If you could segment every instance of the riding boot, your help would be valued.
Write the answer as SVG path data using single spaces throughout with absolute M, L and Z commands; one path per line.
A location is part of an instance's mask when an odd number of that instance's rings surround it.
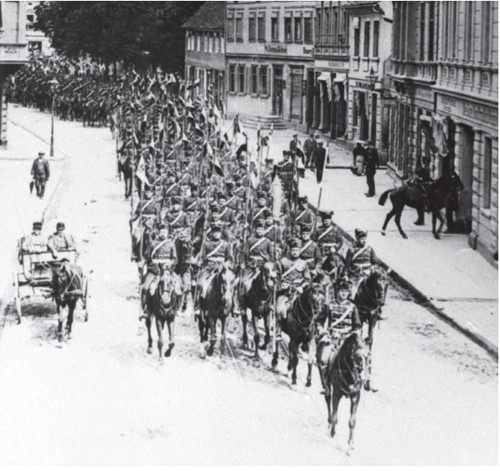
M 147 318 L 149 314 L 147 307 L 147 303 L 146 298 L 147 300 L 147 294 L 146 292 L 143 288 L 141 291 L 141 312 L 139 316 L 139 322 L 141 322 Z

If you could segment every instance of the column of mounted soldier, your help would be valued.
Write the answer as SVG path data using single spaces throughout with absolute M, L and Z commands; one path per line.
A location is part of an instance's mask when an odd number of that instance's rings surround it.
M 307 197 L 300 194 L 300 178 L 297 170 L 301 149 L 283 150 L 280 163 L 269 157 L 273 130 L 258 130 L 255 140 L 244 130 L 237 115 L 232 122 L 224 120 L 224 103 L 198 93 L 198 82 L 186 82 L 172 74 L 141 75 L 132 70 L 114 79 L 97 68 L 58 57 L 54 59 L 35 59 L 15 77 L 10 93 L 23 103 L 45 106 L 50 97 L 48 83 L 55 77 L 58 82 L 56 113 L 63 119 L 83 119 L 84 123 L 107 122 L 116 140 L 117 166 L 120 176 L 125 182 L 125 197 L 130 198 L 132 258 L 139 266 L 141 299 L 140 321 L 145 320 L 148 328 L 148 353 L 152 350 L 151 324 L 156 324 L 160 357 L 170 354 L 174 345 L 173 326 L 176 313 L 185 310 L 191 298 L 201 341 L 208 341 L 207 352 L 212 355 L 216 341 L 216 324 L 221 324 L 221 351 L 226 346 L 225 323 L 229 316 L 242 318 L 244 344 L 248 347 L 247 322 L 253 323 L 255 356 L 259 358 L 259 350 L 272 346 L 273 366 L 277 365 L 282 332 L 289 338 L 289 367 L 295 384 L 299 349 L 308 352 L 310 344 L 314 345 L 325 395 L 331 396 L 331 366 L 350 337 L 355 338 L 360 350 L 364 344 L 361 334 L 362 322 L 368 322 L 370 347 L 375 322 L 379 320 L 387 286 L 387 275 L 377 267 L 379 262 L 372 248 L 366 244 L 367 231 L 359 229 L 355 231 L 356 243 L 345 252 L 343 239 L 332 221 L 333 211 L 316 211 Z M 163 352 L 162 330 L 165 322 L 169 329 L 169 347 Z M 358 382 L 369 389 L 369 364 Z M 264 320 L 265 336 L 261 346 L 258 322 Z M 307 385 L 311 382 L 312 353 L 309 357 Z

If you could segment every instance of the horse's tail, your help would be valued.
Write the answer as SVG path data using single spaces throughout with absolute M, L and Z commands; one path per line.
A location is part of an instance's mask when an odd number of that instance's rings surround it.
M 389 195 L 392 190 L 390 189 L 388 190 L 387 190 L 383 193 L 382 194 L 379 199 L 378 204 L 382 206 L 384 206 L 387 199 Z

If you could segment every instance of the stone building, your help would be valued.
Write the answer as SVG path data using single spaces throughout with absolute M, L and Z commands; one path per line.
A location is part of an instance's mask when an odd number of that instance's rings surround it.
M 314 75 L 308 79 L 308 101 L 306 121 L 309 127 L 319 130 L 334 139 L 344 137 L 347 129 L 347 100 L 349 69 L 350 65 L 349 36 L 349 12 L 345 7 L 347 2 L 327 1 L 317 2 L 315 13 L 314 70 L 307 73 Z
M 239 114 L 243 121 L 254 125 L 258 122 L 279 125 L 283 120 L 293 127 L 303 130 L 307 130 L 306 117 L 311 111 L 307 109 L 306 90 L 314 76 L 312 72 L 313 68 L 314 14 L 315 2 L 286 1 L 278 2 L 252 1 L 254 2 L 227 2 L 226 39 L 227 101 L 228 115 Z
M 35 1 L 31 2 L 26 2 L 26 39 L 28 43 L 28 52 L 38 55 L 50 55 L 52 51 L 49 38 L 46 37 L 43 32 L 34 30 L 34 25 L 36 21 L 36 16 L 35 9 L 40 3 L 40 1 Z
M 496 260 L 498 248 L 498 8 L 497 2 L 424 2 L 409 2 L 397 1 L 394 5 L 392 88 L 391 92 L 395 99 L 390 114 L 389 168 L 392 173 L 401 178 L 412 176 L 422 163 L 424 156 L 430 160 L 431 174 L 435 179 L 456 170 L 464 185 L 453 229 L 468 233 L 470 245 L 479 250 L 490 262 Z
M 224 29 L 226 2 L 218 2 L 214 1 L 204 3 L 200 8 L 183 26 L 186 30 L 185 75 L 186 79 L 192 81 L 200 80 L 200 85 L 197 94 L 201 94 L 206 97 L 210 94 L 218 105 L 225 99 L 225 50 Z
M 0 6 L 0 86 L 1 115 L 0 116 L 0 144 L 3 148 L 7 146 L 7 113 L 6 92 L 9 82 L 8 78 L 27 62 L 28 57 L 28 53 L 26 37 L 26 2 L 16 1 L 1 1 Z
M 369 2 L 359 1 L 346 3 L 345 8 L 349 15 L 349 38 L 350 54 L 348 84 L 348 129 L 347 138 L 352 143 L 358 140 L 373 142 L 379 151 L 381 158 L 385 160 L 388 146 L 388 103 L 390 103 L 390 95 L 385 77 L 390 64 L 393 17 L 393 8 L 391 2 Z

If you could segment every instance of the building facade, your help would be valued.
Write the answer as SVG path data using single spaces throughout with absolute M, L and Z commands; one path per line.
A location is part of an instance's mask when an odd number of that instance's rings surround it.
M 205 2 L 203 6 L 182 26 L 186 29 L 185 76 L 187 80 L 193 82 L 200 80 L 200 85 L 197 93 L 205 97 L 212 96 L 219 107 L 225 96 L 225 49 L 224 30 L 226 2 Z
M 315 13 L 314 71 L 310 73 L 315 74 L 308 82 L 308 104 L 307 108 L 310 112 L 306 117 L 306 121 L 309 127 L 316 129 L 334 139 L 345 137 L 347 129 L 347 111 L 348 83 L 350 62 L 349 39 L 349 12 L 345 7 L 347 2 L 322 1 L 316 4 Z
M 345 8 L 350 15 L 349 35 L 350 55 L 348 85 L 348 127 L 347 138 L 352 144 L 358 140 L 372 142 L 379 151 L 380 159 L 385 160 L 388 151 L 389 133 L 389 122 L 388 111 L 391 100 L 389 89 L 385 76 L 390 63 L 393 16 L 393 7 L 391 2 L 348 2 Z
M 16 1 L 1 1 L 0 6 L 1 11 L 0 46 L 0 101 L 1 105 L 0 126 L 0 144 L 3 148 L 7 146 L 7 114 L 6 91 L 9 84 L 9 76 L 16 72 L 19 68 L 27 62 L 28 56 L 28 51 L 26 37 L 26 2 Z
M 226 35 L 227 105 L 229 115 L 239 114 L 243 120 L 250 118 L 278 123 L 283 120 L 297 129 L 307 130 L 306 118 L 312 111 L 307 108 L 306 89 L 314 79 L 313 67 L 314 15 L 315 2 L 285 2 L 227 2 Z
M 391 92 L 395 99 L 390 111 L 390 123 L 389 166 L 392 173 L 401 178 L 411 177 L 422 163 L 424 156 L 430 160 L 431 175 L 436 178 L 456 170 L 464 185 L 460 198 L 455 229 L 469 234 L 470 245 L 480 251 L 488 260 L 495 262 L 498 251 L 498 5 L 494 2 L 430 2 L 401 2 L 394 2 L 392 86 Z
M 36 16 L 35 9 L 40 3 L 38 0 L 33 2 L 26 2 L 26 39 L 28 43 L 28 50 L 30 54 L 41 55 L 49 55 L 53 52 L 50 44 L 50 40 L 45 36 L 43 32 L 34 30 L 34 25 L 36 21 Z

